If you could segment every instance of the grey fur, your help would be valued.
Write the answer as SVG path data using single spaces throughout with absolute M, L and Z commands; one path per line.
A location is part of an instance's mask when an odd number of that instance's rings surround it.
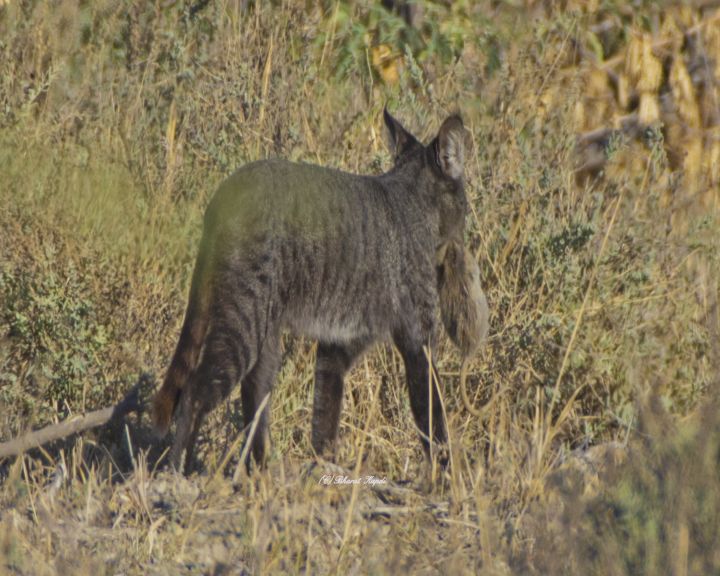
M 167 378 L 156 399 L 156 423 L 161 431 L 166 430 L 175 405 L 179 406 L 177 431 L 171 459 L 179 467 L 186 449 L 191 452 L 202 417 L 228 395 L 236 383 L 240 381 L 245 424 L 249 424 L 264 396 L 270 392 L 279 367 L 279 338 L 283 330 L 317 339 L 318 345 L 311 441 L 317 454 L 332 448 L 338 431 L 344 376 L 362 352 L 375 342 L 391 338 L 404 360 L 413 414 L 426 451 L 429 447 L 429 366 L 423 346 L 433 347 L 439 299 L 435 252 L 450 239 L 462 242 L 467 205 L 463 181 L 466 134 L 459 116 L 448 117 L 434 141 L 424 147 L 386 111 L 385 116 L 395 155 L 395 166 L 380 176 L 361 176 L 313 165 L 276 160 L 259 161 L 240 168 L 219 187 L 206 211 L 201 245 L 182 334 Z M 432 403 L 433 440 L 442 443 L 446 440 L 445 424 L 436 387 Z M 268 425 L 266 408 L 252 442 L 252 454 L 259 463 L 264 459 Z M 203 332 L 202 351 L 192 350 Z

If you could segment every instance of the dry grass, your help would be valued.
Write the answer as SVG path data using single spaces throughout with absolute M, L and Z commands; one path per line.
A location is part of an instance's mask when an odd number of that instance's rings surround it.
M 375 4 L 326 3 L 325 9 L 291 1 L 260 9 L 261 3 L 142 3 L 10 0 L 0 8 L 0 438 L 119 399 L 141 370 L 162 375 L 177 337 L 204 207 L 217 182 L 243 162 L 274 155 L 362 172 L 377 172 L 390 164 L 382 139 L 381 111 L 385 102 L 424 139 L 432 135 L 446 114 L 460 108 L 474 139 L 474 152 L 467 168 L 472 208 L 467 241 L 479 261 L 492 312 L 488 347 L 472 364 L 469 393 L 483 415 L 477 419 L 465 413 L 457 387 L 460 357 L 444 340 L 437 354 L 451 431 L 453 468 L 430 486 L 407 404 L 400 359 L 391 347 L 378 347 L 349 376 L 337 463 L 352 476 L 388 478 L 385 485 L 325 485 L 334 466 L 310 466 L 309 432 L 314 348 L 310 342 L 288 340 L 272 407 L 273 451 L 268 470 L 246 478 L 237 467 L 241 419 L 237 397 L 219 409 L 202 433 L 202 471 L 186 480 L 162 471 L 162 446 L 151 446 L 144 420 L 0 463 L 0 573 L 482 573 L 705 574 L 720 571 L 720 460 L 716 392 L 720 367 L 718 297 L 718 201 L 720 40 L 717 9 L 655 4 L 629 10 L 624 3 L 567 2 L 561 12 L 549 2 L 425 4 L 421 29 L 410 29 Z

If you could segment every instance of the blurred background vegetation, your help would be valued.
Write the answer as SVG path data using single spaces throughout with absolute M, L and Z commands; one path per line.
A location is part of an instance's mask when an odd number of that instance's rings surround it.
M 325 505 L 347 515 L 349 490 L 328 504 L 317 494 L 315 511 L 297 494 L 287 496 L 299 510 L 293 518 L 273 519 L 262 529 L 286 534 L 270 552 L 255 531 L 232 552 L 253 571 L 391 571 L 392 565 L 416 570 L 500 573 L 706 574 L 720 571 L 720 424 L 716 410 L 720 353 L 718 300 L 720 167 L 720 9 L 717 2 L 581 1 L 230 1 L 0 0 L 0 439 L 118 400 L 144 369 L 161 378 L 177 338 L 205 205 L 217 184 L 236 167 L 261 157 L 280 156 L 361 173 L 378 173 L 391 165 L 383 140 L 382 109 L 386 103 L 404 124 L 427 142 L 447 114 L 460 110 L 474 140 L 466 177 L 472 206 L 467 240 L 479 262 L 492 313 L 488 348 L 474 360 L 469 390 L 483 417 L 467 415 L 457 394 L 458 355 L 444 340 L 437 352 L 456 452 L 445 520 L 419 513 L 356 525 L 356 531 L 313 552 L 312 515 Z M 401 480 L 422 474 L 398 357 L 389 346 L 371 352 L 349 378 L 338 461 L 351 466 L 363 453 L 366 472 Z M 121 500 L 112 470 L 90 482 L 83 450 L 74 450 L 78 472 L 62 496 L 69 511 L 91 487 L 119 507 L 92 522 L 121 528 L 134 545 L 108 565 L 142 574 L 150 562 L 171 562 L 192 535 L 171 530 L 184 516 L 151 529 L 162 513 L 131 514 L 142 500 Z M 288 341 L 272 410 L 273 462 L 292 471 L 308 459 L 313 343 Z M 46 537 L 36 520 L 0 542 L 9 569 L 30 574 L 36 560 L 61 573 L 72 550 L 104 549 L 95 541 L 28 552 Z M 4 466 L 3 508 L 24 507 L 61 456 L 47 453 Z M 208 466 L 216 464 L 242 426 L 235 397 L 208 424 L 202 449 Z M 400 544 L 388 557 L 349 554 L 349 548 L 383 546 L 388 533 Z M 576 469 L 571 463 L 610 447 L 613 465 Z M 272 497 L 254 494 L 237 516 L 248 523 L 258 499 L 271 507 Z M 277 480 L 271 473 L 257 481 L 271 488 Z M 134 522 L 117 520 L 124 509 Z M 378 411 L 367 400 L 380 396 Z

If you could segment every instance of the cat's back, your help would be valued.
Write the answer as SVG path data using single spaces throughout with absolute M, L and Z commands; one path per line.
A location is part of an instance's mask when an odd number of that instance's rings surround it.
M 353 174 L 335 169 L 307 163 L 297 163 L 282 159 L 266 159 L 246 164 L 237 170 L 219 186 L 206 210 L 205 219 L 206 230 L 223 230 L 252 235 L 268 232 L 318 238 L 329 234 L 333 235 L 359 227 L 364 223 L 379 224 L 386 227 L 391 224 L 390 208 L 387 201 L 387 192 L 374 177 Z

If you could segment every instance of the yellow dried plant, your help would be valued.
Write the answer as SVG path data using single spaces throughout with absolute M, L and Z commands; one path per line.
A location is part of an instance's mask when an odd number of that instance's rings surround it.
M 697 100 L 696 92 L 682 56 L 678 54 L 674 59 L 671 67 L 669 80 L 673 96 L 679 115 L 683 121 L 693 128 L 700 128 L 701 124 L 700 113 Z
M 382 44 L 371 47 L 370 51 L 371 55 L 371 60 L 373 67 L 380 77 L 383 82 L 390 85 L 397 83 L 399 80 L 399 57 L 392 49 L 390 45 L 386 44 Z

